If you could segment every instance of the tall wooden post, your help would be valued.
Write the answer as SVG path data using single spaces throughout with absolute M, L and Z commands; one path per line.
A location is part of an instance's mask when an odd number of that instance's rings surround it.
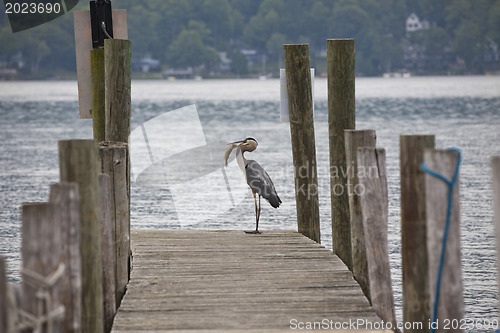
M 328 100 L 328 112 L 330 159 L 330 172 L 332 215 L 332 239 L 333 251 L 352 271 L 352 259 L 349 202 L 347 190 L 347 179 L 345 175 L 347 171 L 344 133 L 344 129 L 355 129 L 355 47 L 354 39 L 329 39 L 327 43 Z
M 61 223 L 61 262 L 65 264 L 65 271 L 61 279 L 61 302 L 65 309 L 63 327 L 65 332 L 81 332 L 81 324 L 82 290 L 81 283 L 82 279 L 81 268 L 80 237 L 80 203 L 78 185 L 75 183 L 57 183 L 52 185 L 51 184 L 49 201 L 55 208 L 55 216 Z
M 320 244 L 319 203 L 314 128 L 309 51 L 307 43 L 297 45 L 283 45 L 287 86 L 292 148 L 293 155 L 298 231 Z
M 459 177 L 453 187 L 451 212 L 441 278 L 437 316 L 438 328 L 435 332 L 465 332 L 460 325 L 451 325 L 446 330 L 443 324 L 445 319 L 458 323 L 463 322 L 465 307 L 463 293 L 460 235 L 460 222 Z M 425 174 L 427 238 L 430 308 L 434 308 L 437 279 L 441 252 L 446 224 L 449 188 L 447 183 L 429 174 Z M 458 153 L 454 151 L 428 149 L 424 153 L 424 161 L 427 168 L 451 180 L 455 172 L 458 161 Z
M 492 174 L 493 200 L 495 220 L 496 240 L 497 262 L 500 262 L 500 156 L 494 156 L 491 160 Z M 497 278 L 499 290 L 500 295 L 500 264 L 497 264 Z M 499 310 L 500 308 L 500 302 L 499 304 Z
M 101 256 L 102 260 L 103 288 L 104 314 L 104 332 L 110 332 L 112 327 L 112 323 L 116 312 L 116 295 L 115 266 L 116 257 L 114 251 L 115 247 L 114 240 L 114 229 L 112 224 L 111 195 L 111 185 L 109 175 L 100 173 L 98 176 L 100 197 L 101 217 L 101 248 L 102 252 Z
M 403 321 L 423 324 L 423 330 L 417 330 L 408 329 L 404 332 L 429 332 L 428 323 L 430 319 L 429 290 L 426 238 L 425 175 L 421 167 L 423 160 L 424 148 L 434 148 L 435 140 L 434 135 L 400 135 L 400 163 L 401 185 L 401 221 L 402 241 Z
M 357 156 L 358 148 L 363 147 L 375 147 L 376 143 L 376 132 L 373 130 L 345 130 L 346 167 L 348 179 L 348 185 L 347 189 L 349 201 L 352 257 L 352 268 L 353 276 L 360 285 L 365 295 L 370 300 L 368 269 L 364 231 L 363 228 L 363 213 L 360 198 L 363 192 L 359 182 Z M 366 170 L 361 170 L 363 178 Z
M 7 282 L 6 262 L 4 257 L 0 256 L 0 300 L 2 300 L 0 303 L 0 333 L 9 333 L 9 320 L 8 303 L 7 286 L 8 280 Z
M 128 191 L 129 183 L 127 163 L 128 159 L 128 147 L 126 143 L 116 142 L 101 142 L 99 146 L 99 171 L 108 175 L 111 183 L 111 199 L 110 203 L 111 215 L 111 223 L 113 238 L 113 245 L 116 295 L 115 298 L 118 307 L 125 292 L 126 286 L 128 282 L 129 274 L 130 230 L 129 198 Z
M 91 101 L 92 105 L 91 114 L 93 121 L 93 131 L 94 139 L 98 142 L 105 141 L 105 77 L 104 54 L 104 49 L 95 49 L 90 51 L 91 69 Z
M 99 192 L 97 172 L 97 145 L 95 140 L 68 140 L 59 142 L 60 181 L 77 183 L 79 187 L 80 203 L 81 258 L 82 268 L 82 332 L 103 333 L 103 319 L 102 267 L 101 256 L 101 236 L 100 221 L 101 215 L 99 201 Z
M 359 177 L 360 190 L 361 192 L 360 197 L 362 212 L 362 216 L 366 248 L 366 255 L 368 267 L 368 278 L 370 286 L 370 296 L 372 307 L 380 318 L 386 322 L 392 323 L 392 327 L 397 327 L 397 322 L 395 314 L 391 275 L 388 247 L 388 197 L 386 163 L 386 154 L 384 149 L 368 148 L 359 148 L 357 155 L 358 167 L 364 169 L 364 175 Z
M 22 302 L 23 310 L 36 318 L 43 315 L 53 319 L 47 322 L 47 332 L 62 332 L 60 317 L 63 310 L 60 306 L 60 278 L 65 269 L 60 265 L 61 243 L 60 221 L 55 218 L 54 206 L 48 203 L 22 204 L 22 269 L 23 285 Z M 43 294 L 47 296 L 47 300 L 42 299 Z
M 105 81 L 105 141 L 127 142 L 130 131 L 131 103 L 131 43 L 129 40 L 107 39 L 104 42 Z

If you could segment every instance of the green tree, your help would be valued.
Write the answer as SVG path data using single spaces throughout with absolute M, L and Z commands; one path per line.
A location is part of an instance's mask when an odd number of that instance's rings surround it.
M 209 67 L 218 61 L 219 57 L 217 51 L 212 47 L 205 44 L 204 41 L 210 33 L 203 23 L 199 22 L 191 21 L 186 29 L 181 32 L 170 46 L 167 55 L 168 64 L 172 67 L 177 68 L 198 67 L 202 65 Z
M 231 71 L 236 74 L 239 75 L 244 75 L 248 74 L 248 63 L 246 57 L 239 51 L 232 55 Z

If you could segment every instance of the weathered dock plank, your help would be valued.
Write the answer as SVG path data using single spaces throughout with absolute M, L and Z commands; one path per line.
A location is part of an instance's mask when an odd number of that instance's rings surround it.
M 210 330 L 229 332 L 267 331 L 280 332 L 301 325 L 322 323 L 323 329 L 343 325 L 343 329 L 362 328 L 362 324 L 381 322 L 345 265 L 337 256 L 317 243 L 294 231 L 267 231 L 261 235 L 248 235 L 240 231 L 180 231 L 136 230 L 131 232 L 133 267 L 125 296 L 115 318 L 112 332 L 174 332 L 178 330 L 196 332 Z

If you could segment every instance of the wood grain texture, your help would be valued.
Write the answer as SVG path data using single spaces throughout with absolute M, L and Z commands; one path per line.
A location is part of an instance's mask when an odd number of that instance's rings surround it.
M 7 284 L 8 282 L 7 278 L 6 265 L 6 261 L 4 257 L 0 256 L 0 300 L 2 300 L 0 303 L 0 333 L 8 333 L 9 328 L 9 324 L 8 317 L 9 319 L 8 304 L 7 300 L 8 294 Z
M 493 200 L 495 220 L 496 240 L 497 262 L 500 262 L 500 156 L 495 156 L 491 158 L 492 176 Z M 497 263 L 497 277 L 499 289 L 500 292 L 500 265 Z
M 116 315 L 112 332 L 154 332 L 182 330 L 197 332 L 207 330 L 225 331 L 270 330 L 286 330 L 290 328 L 290 320 L 313 322 L 325 319 L 340 322 L 361 319 L 373 322 L 380 321 L 348 269 L 332 252 L 295 231 L 268 231 L 260 235 L 247 235 L 240 231 L 193 231 L 132 230 L 133 267 L 127 292 Z
M 283 45 L 286 76 L 291 138 L 294 168 L 294 172 L 298 231 L 308 237 L 320 243 L 320 231 L 319 208 L 318 187 L 316 157 L 311 81 L 309 53 L 308 44 L 300 44 L 296 45 Z
M 97 145 L 95 140 L 64 140 L 59 142 L 60 177 L 62 182 L 74 182 L 78 184 L 80 200 L 80 224 L 81 242 L 80 246 L 82 270 L 82 333 L 98 333 L 103 331 L 102 269 L 101 254 L 101 241 L 99 192 L 97 172 L 98 168 L 97 161 Z
M 60 224 L 60 220 L 55 218 L 54 210 L 54 206 L 49 203 L 27 203 L 22 205 L 22 276 L 23 280 L 22 287 L 22 307 L 24 311 L 36 317 L 40 315 L 45 315 L 57 309 L 60 305 L 60 279 L 48 286 L 43 282 L 59 268 L 61 249 Z M 42 306 L 39 312 L 39 291 L 45 291 L 49 294 L 48 298 L 50 303 L 42 302 L 51 307 Z M 58 319 L 54 319 L 54 333 L 62 332 L 61 321 Z M 43 332 L 47 332 L 48 328 L 44 325 Z
M 465 332 L 465 330 L 450 325 L 450 328 L 445 330 L 442 324 L 445 320 L 461 322 L 464 317 L 465 309 L 463 290 L 460 235 L 460 202 L 459 192 L 460 182 L 458 177 L 452 192 L 452 206 L 441 279 L 437 319 L 441 324 L 435 332 Z M 445 182 L 429 174 L 425 174 L 426 202 L 427 239 L 430 306 L 432 310 L 435 302 L 435 293 L 441 250 L 446 222 L 449 187 Z M 458 159 L 458 153 L 453 151 L 428 149 L 424 153 L 424 161 L 429 169 L 451 180 L 455 171 Z
M 116 299 L 115 260 L 116 260 L 114 238 L 115 238 L 113 224 L 111 206 L 111 185 L 109 175 L 102 173 L 98 175 L 100 196 L 101 216 L 101 253 L 103 280 L 103 298 L 104 332 L 109 332 L 111 329 L 114 316 L 116 312 Z
M 430 319 L 428 272 L 426 238 L 425 183 L 425 175 L 421 167 L 423 160 L 424 148 L 434 148 L 435 142 L 435 135 L 400 135 L 400 165 L 401 187 L 401 220 L 402 242 L 403 318 L 403 322 L 423 323 L 424 330 L 407 330 L 407 332 L 429 332 L 427 323 Z
M 77 183 L 57 183 L 50 186 L 49 202 L 54 206 L 56 218 L 60 220 L 61 228 L 61 260 L 66 266 L 65 272 L 61 279 L 61 302 L 65 307 L 64 320 L 63 324 L 64 332 L 81 332 L 81 326 L 82 287 L 81 264 L 80 239 L 80 206 L 79 191 Z
M 94 49 L 90 51 L 90 66 L 91 88 L 91 112 L 93 127 L 93 136 L 96 141 L 100 142 L 105 140 L 105 77 L 104 54 L 104 49 Z
M 355 128 L 355 44 L 354 39 L 328 39 L 327 44 L 328 99 L 328 114 L 330 161 L 330 170 L 332 225 L 332 237 L 333 251 L 352 271 L 352 256 L 351 245 L 349 200 L 347 190 L 347 173 L 344 130 Z
M 131 105 L 131 42 L 128 40 L 112 39 L 105 39 L 104 44 L 105 80 L 105 141 L 128 142 L 130 131 Z
M 99 171 L 108 175 L 111 182 L 111 213 L 113 240 L 113 250 L 115 257 L 114 261 L 115 265 L 115 271 L 116 303 L 118 307 L 123 296 L 129 279 L 130 232 L 130 204 L 129 189 L 128 144 L 120 142 L 106 142 L 99 143 Z
M 376 134 L 375 130 L 345 130 L 346 167 L 347 167 L 348 184 L 347 191 L 348 191 L 350 215 L 351 241 L 353 272 L 353 276 L 360 285 L 365 295 L 370 301 L 370 293 L 366 252 L 365 237 L 363 227 L 363 215 L 360 198 L 363 190 L 359 183 L 357 153 L 359 147 L 375 147 L 376 143 Z M 365 176 L 364 166 L 362 166 L 362 172 L 361 177 Z
M 397 322 L 395 312 L 389 256 L 388 245 L 388 195 L 386 165 L 386 155 L 384 149 L 366 148 L 360 148 L 358 151 L 358 166 L 363 168 L 367 171 L 364 176 L 359 178 L 359 184 L 361 184 L 363 193 L 360 197 L 362 210 L 362 215 L 366 247 L 366 254 L 368 266 L 368 278 L 370 285 L 371 304 L 378 316 L 395 327 Z

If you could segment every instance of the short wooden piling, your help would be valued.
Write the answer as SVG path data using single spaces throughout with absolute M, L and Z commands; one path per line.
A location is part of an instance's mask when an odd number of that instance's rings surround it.
M 130 231 L 129 194 L 128 190 L 129 186 L 128 169 L 128 149 L 126 143 L 118 142 L 101 142 L 99 145 L 99 171 L 108 175 L 111 183 L 111 218 L 114 249 L 115 274 L 116 302 L 118 307 L 125 292 L 129 277 Z
M 344 135 L 344 129 L 355 129 L 355 44 L 354 39 L 328 39 L 327 44 L 328 99 L 328 114 L 330 157 L 330 179 L 332 214 L 332 240 L 333 252 L 337 254 L 346 265 L 352 270 L 352 261 L 349 201 L 347 190 L 347 179 L 345 175 L 347 171 Z
M 61 278 L 61 303 L 65 306 L 64 320 L 62 324 L 64 332 L 81 332 L 81 326 L 82 287 L 81 264 L 80 241 L 80 213 L 79 209 L 80 203 L 78 185 L 75 183 L 57 183 L 50 186 L 49 202 L 54 206 L 55 212 L 55 218 L 61 221 L 60 232 L 61 238 L 61 261 L 65 266 L 65 272 Z
M 129 40 L 107 39 L 104 42 L 105 81 L 105 141 L 128 142 L 130 131 L 131 103 L 131 43 Z
M 422 323 L 424 330 L 408 329 L 404 332 L 429 332 L 428 323 L 430 319 L 429 290 L 427 254 L 426 240 L 425 175 L 421 167 L 423 160 L 424 148 L 434 148 L 435 140 L 434 135 L 400 135 L 401 209 L 402 254 L 403 308 L 403 322 Z
M 8 311 L 7 292 L 7 287 L 8 289 L 7 282 L 8 284 L 6 273 L 6 262 L 4 257 L 0 256 L 0 300 L 2 300 L 0 303 L 0 333 L 8 333 L 9 331 L 8 323 L 9 315 Z
M 98 142 L 105 141 L 105 77 L 104 54 L 104 49 L 95 49 L 90 51 L 91 69 L 90 78 L 91 76 L 91 113 L 93 124 L 93 133 L 94 139 Z
M 391 275 L 388 247 L 388 197 L 386 163 L 386 155 L 384 149 L 366 148 L 359 148 L 357 155 L 358 167 L 363 168 L 364 172 L 363 176 L 359 177 L 360 191 L 362 191 L 359 197 L 361 203 L 363 228 L 366 247 L 366 255 L 368 266 L 368 278 L 370 285 L 369 291 L 372 306 L 380 318 L 386 322 L 392 323 L 392 327 L 397 327 L 397 322 L 395 314 Z
M 318 195 L 318 187 L 313 114 L 310 67 L 309 48 L 307 44 L 283 45 L 286 76 L 289 111 L 294 170 L 298 231 L 320 244 L 319 200 Z
M 116 298 L 115 294 L 116 290 L 115 273 L 115 259 L 116 259 L 114 251 L 115 247 L 112 221 L 111 214 L 111 186 L 109 174 L 98 174 L 99 185 L 101 214 L 101 253 L 103 272 L 103 289 L 104 311 L 104 332 L 110 332 L 112 327 L 113 319 L 116 312 Z
M 465 309 L 463 291 L 460 237 L 460 227 L 459 176 L 453 188 L 451 212 L 444 260 L 442 270 L 437 317 L 439 325 L 435 332 L 465 332 L 460 325 L 451 325 L 446 330 L 443 324 L 446 320 L 459 323 L 463 322 Z M 447 216 L 448 197 L 449 187 L 445 182 L 429 174 L 425 174 L 425 181 L 427 234 L 428 268 L 430 303 L 430 308 L 433 309 L 435 301 L 435 293 L 441 252 Z M 451 180 L 454 174 L 458 160 L 458 153 L 454 151 L 427 149 L 424 153 L 424 161 L 427 168 Z
M 93 140 L 68 140 L 59 142 L 60 181 L 69 182 L 75 182 L 79 185 L 80 205 L 81 256 L 82 270 L 82 332 L 103 333 L 103 305 L 102 282 L 101 241 L 99 193 L 97 170 L 97 143 Z
M 346 167 L 348 179 L 348 185 L 347 190 L 349 199 L 351 238 L 352 260 L 353 267 L 352 268 L 353 276 L 360 285 L 367 298 L 371 300 L 370 296 L 367 258 L 366 254 L 365 237 L 363 227 L 363 215 L 360 198 L 362 191 L 362 187 L 359 182 L 358 173 L 358 165 L 357 156 L 358 148 L 363 147 L 375 147 L 376 143 L 376 132 L 373 130 L 345 130 Z M 362 169 L 364 178 L 364 171 Z
M 22 205 L 22 268 L 21 272 L 23 281 L 22 304 L 24 321 L 22 327 L 30 327 L 34 329 L 41 329 L 45 332 L 62 332 L 61 319 L 64 309 L 60 304 L 60 278 L 65 268 L 60 265 L 61 239 L 60 221 L 55 218 L 53 205 L 46 203 L 31 203 Z M 27 320 L 31 315 L 32 319 Z
M 500 156 L 494 156 L 491 160 L 492 173 L 493 193 L 493 200 L 495 220 L 496 240 L 497 262 L 500 262 Z M 500 265 L 497 263 L 497 276 L 499 291 L 500 295 Z M 500 302 L 499 307 L 500 309 Z

